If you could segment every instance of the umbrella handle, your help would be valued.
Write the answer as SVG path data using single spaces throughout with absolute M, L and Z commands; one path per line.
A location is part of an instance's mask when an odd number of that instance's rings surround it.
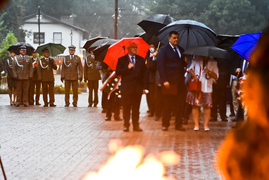
M 157 47 L 157 51 L 158 50 L 160 46 L 160 42 L 159 42 Z

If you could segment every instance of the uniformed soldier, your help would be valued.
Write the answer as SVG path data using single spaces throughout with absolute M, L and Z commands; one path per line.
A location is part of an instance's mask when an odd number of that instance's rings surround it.
M 14 51 L 11 51 L 10 53 L 10 57 L 8 58 L 6 63 L 7 75 L 7 80 L 9 92 L 10 101 L 10 105 L 14 105 L 15 104 L 16 88 L 16 81 L 13 77 L 12 66 L 13 61 L 15 60 L 14 58 L 16 55 Z M 13 102 L 12 99 L 12 93 L 13 95 Z
M 33 77 L 30 81 L 29 88 L 29 105 L 34 105 L 34 90 L 36 89 L 35 103 L 36 105 L 40 105 L 39 101 L 40 97 L 40 93 L 41 81 L 39 79 L 37 69 L 38 71 L 37 67 L 40 62 L 40 60 L 36 51 L 33 51 L 32 53 L 32 57 L 33 56 L 31 60 L 32 60 L 33 72 Z
M 54 95 L 54 78 L 53 69 L 57 71 L 57 67 L 55 63 L 54 59 L 50 58 L 50 54 L 48 49 L 46 48 L 42 49 L 42 50 L 44 57 L 45 58 L 41 58 L 40 62 L 38 65 L 38 72 L 40 79 L 42 83 L 43 95 L 44 107 L 48 107 L 48 99 L 47 95 L 49 92 L 49 103 L 50 107 L 56 107 L 56 105 L 54 103 L 55 100 Z
M 97 66 L 97 62 L 95 59 L 95 57 L 92 51 L 91 50 L 91 55 L 88 56 L 85 62 L 84 69 L 84 79 L 86 83 L 88 81 L 89 96 L 88 100 L 89 104 L 88 107 L 91 107 L 93 103 L 94 107 L 96 107 L 98 103 L 98 93 L 99 81 L 101 78 L 99 70 L 103 69 L 102 68 Z M 93 92 L 94 94 L 94 100 L 93 97 Z
M 21 46 L 20 49 L 20 55 L 15 56 L 14 59 L 15 59 L 12 64 L 13 78 L 17 80 L 16 83 L 17 93 L 17 97 L 15 106 L 18 107 L 23 103 L 24 106 L 27 107 L 29 106 L 28 102 L 28 98 L 29 82 L 33 75 L 33 69 L 31 61 L 31 58 L 27 55 L 26 54 L 26 48 L 25 46 Z
M 62 82 L 65 81 L 65 107 L 69 107 L 70 101 L 69 103 L 70 88 L 72 85 L 73 95 L 73 106 L 76 107 L 77 107 L 78 95 L 78 80 L 82 81 L 83 74 L 83 70 L 81 60 L 79 56 L 75 55 L 74 55 L 76 46 L 72 45 L 68 47 L 69 49 L 69 53 L 70 55 L 65 56 L 65 57 L 62 64 L 61 79 Z

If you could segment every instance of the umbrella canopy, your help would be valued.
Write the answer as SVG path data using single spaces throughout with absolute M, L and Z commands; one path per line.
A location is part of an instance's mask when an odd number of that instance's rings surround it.
M 26 48 L 26 52 L 28 55 L 32 55 L 32 52 L 34 49 L 31 44 L 23 42 L 19 42 L 12 44 L 8 49 L 8 51 L 14 51 L 17 55 L 20 54 L 19 51 L 21 46 L 25 46 Z
M 208 57 L 212 57 L 217 58 L 224 59 L 228 57 L 228 52 L 225 50 L 217 47 L 211 46 L 202 46 L 198 47 L 190 48 L 186 50 L 185 50 L 183 54 L 191 55 L 195 55 Z
M 172 22 L 173 22 L 173 18 L 168 15 L 162 14 L 155 14 L 153 15 L 138 23 L 138 24 L 146 33 L 154 35 L 158 33 L 159 30 Z
M 53 57 L 59 55 L 57 54 L 61 54 L 65 51 L 66 47 L 65 48 L 62 44 L 49 43 L 45 44 L 44 44 L 37 47 L 36 52 L 40 54 L 44 53 L 41 51 L 45 48 L 47 48 L 49 50 L 50 56 L 52 56 Z
M 109 47 L 113 44 L 117 42 L 117 41 L 116 39 L 114 43 L 111 42 L 113 41 L 104 43 L 92 50 L 96 58 L 96 60 L 101 61 L 103 61 L 105 57 Z
M 137 37 L 141 37 L 144 41 L 150 45 L 150 44 L 154 44 L 155 46 L 156 47 L 157 47 L 159 43 L 159 38 L 158 40 L 157 36 L 150 34 L 143 32 L 145 33 L 141 33 L 137 35 L 134 36 Z
M 88 52 L 92 51 L 100 46 L 104 45 L 105 44 L 111 44 L 109 45 L 116 43 L 118 40 L 113 39 L 109 38 L 104 38 L 106 39 L 102 39 L 98 40 L 91 45 L 88 49 Z
M 107 37 L 95 37 L 90 39 L 84 44 L 83 48 L 86 50 L 88 50 L 89 47 L 95 42 L 102 39 L 105 39 Z
M 182 47 L 183 49 L 187 49 L 192 47 L 205 46 L 215 46 L 218 41 L 215 32 L 208 27 L 204 24 L 196 21 L 190 20 L 180 20 L 171 23 L 165 27 L 160 30 L 159 33 L 158 37 L 161 42 L 166 45 L 168 42 L 169 32 L 174 31 L 178 32 L 179 34 L 179 41 L 178 45 Z
M 240 35 L 240 36 L 237 40 L 232 46 L 231 48 L 235 51 L 241 56 L 245 59 L 249 61 L 251 53 L 255 50 L 258 41 L 262 35 L 262 33 L 251 33 L 253 34 L 248 34 Z
M 117 63 L 119 58 L 127 54 L 128 53 L 127 49 L 127 45 L 132 42 L 136 43 L 137 47 L 137 55 L 141 56 L 141 57 L 145 58 L 149 48 L 149 46 L 142 38 L 138 37 L 134 38 L 122 38 L 121 40 L 114 44 L 109 47 L 106 55 L 104 61 L 112 70 L 116 70 Z

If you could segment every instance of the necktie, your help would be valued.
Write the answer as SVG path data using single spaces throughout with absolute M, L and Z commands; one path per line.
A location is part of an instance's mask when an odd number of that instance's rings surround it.
M 131 57 L 132 64 L 136 65 L 135 64 L 134 56 Z
M 179 55 L 176 47 L 174 47 L 174 50 L 177 56 L 178 58 L 179 56 Z

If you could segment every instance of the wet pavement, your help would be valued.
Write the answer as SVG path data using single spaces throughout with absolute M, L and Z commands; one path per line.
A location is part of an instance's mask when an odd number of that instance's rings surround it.
M 71 180 L 82 179 L 87 172 L 96 171 L 106 162 L 110 155 L 108 148 L 108 144 L 111 139 L 121 139 L 123 146 L 139 144 L 144 146 L 147 153 L 168 150 L 176 151 L 180 155 L 181 161 L 177 166 L 167 166 L 167 176 L 173 176 L 177 179 L 196 180 L 214 180 L 221 179 L 218 175 L 215 166 L 214 155 L 221 142 L 233 124 L 232 122 L 210 122 L 210 132 L 203 132 L 201 123 L 199 132 L 194 132 L 192 119 L 185 127 L 186 132 L 176 131 L 173 125 L 165 133 L 161 129 L 161 121 L 155 121 L 153 117 L 148 117 L 145 96 L 142 98 L 140 119 L 143 132 L 135 132 L 131 131 L 126 133 L 122 131 L 123 125 L 123 121 L 105 121 L 105 114 L 101 113 L 102 109 L 100 103 L 95 107 L 88 107 L 87 99 L 88 95 L 85 93 L 79 95 L 78 107 L 64 107 L 64 95 L 56 95 L 55 100 L 56 107 L 51 107 L 45 108 L 41 100 L 41 106 L 18 107 L 18 108 L 9 105 L 9 99 L 7 94 L 0 95 L 0 153 L 8 180 L 14 180 L 19 179 L 23 180 L 64 179 Z M 0 171 L 0 180 L 4 178 Z

